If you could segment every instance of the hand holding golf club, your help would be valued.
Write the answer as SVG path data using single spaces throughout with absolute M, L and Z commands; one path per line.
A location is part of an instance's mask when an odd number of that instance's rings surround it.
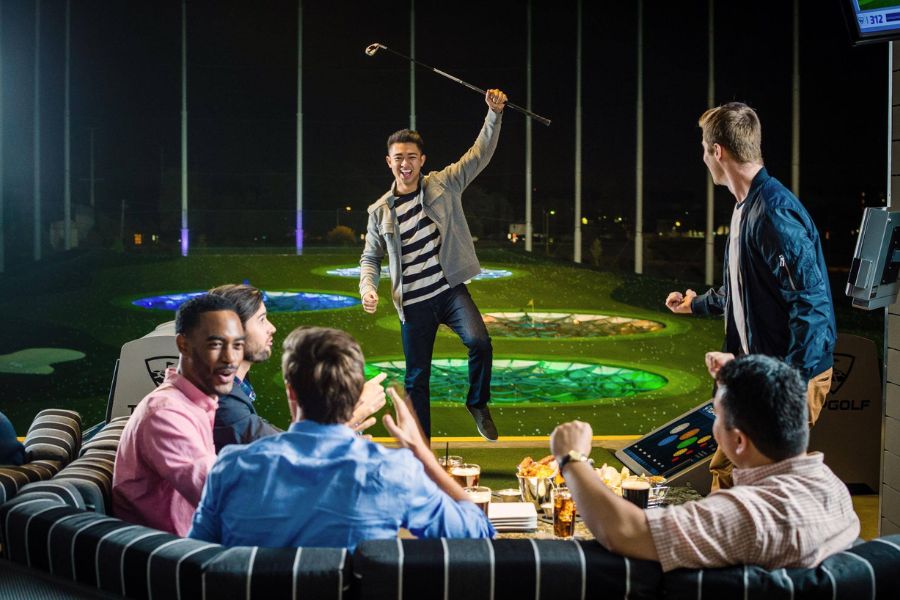
M 422 67 L 472 90 L 480 94 L 487 93 L 482 89 L 441 70 L 421 62 L 411 57 L 396 51 L 376 41 L 365 48 L 364 52 L 367 56 L 372 57 L 382 50 L 400 57 Z M 549 126 L 552 121 L 527 109 L 507 101 L 504 93 L 502 104 L 511 108 L 545 125 Z M 504 109 L 502 107 L 497 109 L 492 106 L 492 110 L 499 113 Z M 488 90 L 487 95 L 491 92 L 499 92 L 499 90 Z
M 507 97 L 505 93 L 498 89 L 489 89 L 485 94 L 485 101 L 491 110 L 496 113 L 502 113 L 507 101 Z

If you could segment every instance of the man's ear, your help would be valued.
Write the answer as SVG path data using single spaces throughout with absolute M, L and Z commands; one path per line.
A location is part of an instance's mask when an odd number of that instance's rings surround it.
M 420 160 L 420 168 L 425 165 L 426 159 L 426 155 L 424 154 L 422 154 Z
M 713 147 L 713 152 L 714 156 L 717 161 L 722 161 L 725 151 L 725 149 L 719 144 L 714 142 Z
M 733 438 L 733 443 L 732 448 L 736 456 L 739 457 L 746 456 L 753 449 L 752 442 L 742 430 L 735 428 L 729 431 Z
M 392 169 L 392 161 L 390 156 L 388 155 L 385 156 L 386 163 L 389 169 Z
M 176 334 L 175 342 L 180 354 L 185 355 L 189 347 L 189 345 L 186 337 L 183 333 Z
M 300 420 L 302 416 L 302 411 L 299 405 L 296 392 L 289 383 L 285 380 L 285 389 L 287 394 L 290 414 L 292 423 Z

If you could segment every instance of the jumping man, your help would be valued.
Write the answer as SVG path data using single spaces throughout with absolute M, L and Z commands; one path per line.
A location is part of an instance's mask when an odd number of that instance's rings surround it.
M 474 144 L 459 160 L 440 171 L 420 174 L 426 159 L 423 140 L 419 132 L 406 129 L 395 132 L 388 138 L 386 162 L 396 181 L 391 189 L 368 208 L 369 218 L 364 252 L 361 257 L 360 292 L 365 312 L 375 313 L 379 299 L 377 292 L 382 259 L 387 252 L 391 281 L 391 296 L 401 322 L 402 343 L 406 360 L 405 386 L 426 436 L 431 438 L 429 381 L 434 342 L 439 325 L 445 324 L 455 332 L 468 349 L 469 371 L 469 389 L 466 404 L 481 435 L 489 441 L 497 441 L 498 434 L 489 410 L 492 351 L 491 341 L 480 313 L 464 284 L 481 271 L 462 206 L 462 192 L 487 165 L 497 145 L 502 115 L 507 99 L 502 91 L 490 88 L 484 97 L 489 109 L 480 133 Z

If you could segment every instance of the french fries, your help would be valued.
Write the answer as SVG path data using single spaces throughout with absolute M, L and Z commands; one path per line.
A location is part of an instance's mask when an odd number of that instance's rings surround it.
M 530 456 L 525 457 L 519 464 L 517 468 L 518 475 L 522 477 L 530 477 L 549 478 L 558 472 L 558 466 L 556 461 L 552 455 L 548 455 L 538 461 L 534 461 Z

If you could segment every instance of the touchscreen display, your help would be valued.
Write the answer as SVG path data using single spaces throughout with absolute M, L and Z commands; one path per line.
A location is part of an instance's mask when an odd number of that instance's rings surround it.
M 646 474 L 666 476 L 669 472 L 678 471 L 699 460 L 705 458 L 715 452 L 717 445 L 712 435 L 712 428 L 715 417 L 711 401 L 623 449 L 625 454 L 646 470 Z

